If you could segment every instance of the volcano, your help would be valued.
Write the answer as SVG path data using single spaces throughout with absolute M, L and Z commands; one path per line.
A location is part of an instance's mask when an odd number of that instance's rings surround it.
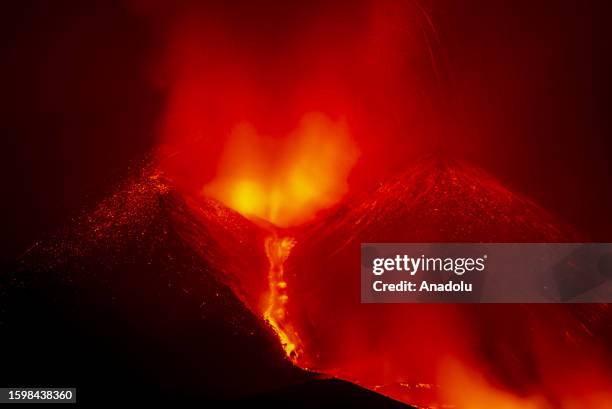
M 370 191 L 349 197 L 302 230 L 304 237 L 323 236 L 335 241 L 334 252 L 349 242 L 361 240 L 396 242 L 548 242 L 574 241 L 583 239 L 579 234 L 557 220 L 530 200 L 510 190 L 483 170 L 467 162 L 439 155 L 432 155 L 421 159 L 395 177 L 380 183 Z
M 303 348 L 309 352 L 309 366 L 361 384 L 404 401 L 423 406 L 457 405 L 471 407 L 556 407 L 571 394 L 582 395 L 582 390 L 573 383 L 574 373 L 567 361 L 577 362 L 610 361 L 604 346 L 612 340 L 609 324 L 610 311 L 608 305 L 543 305 L 415 304 L 359 305 L 360 243 L 393 242 L 579 242 L 585 239 L 528 199 L 511 191 L 481 169 L 463 161 L 439 156 L 430 156 L 419 161 L 402 173 L 367 192 L 349 197 L 294 234 L 298 243 L 287 262 L 291 314 L 296 320 L 295 325 L 308 343 Z M 467 381 L 475 371 L 488 381 Z M 609 382 L 609 368 L 606 363 L 604 379 Z M 588 382 L 594 383 L 600 379 L 594 375 Z M 454 363 L 458 361 L 465 365 L 459 368 Z M 586 373 L 598 372 L 591 367 Z M 523 398 L 513 399 L 509 393 Z
M 115 399 L 98 395 L 101 383 L 130 400 L 237 400 L 242 403 L 263 402 L 276 406 L 321 406 L 402 407 L 401 402 L 423 406 L 495 407 L 502 403 L 515 407 L 555 407 L 555 403 L 580 397 L 583 389 L 599 391 L 609 385 L 608 354 L 603 346 L 612 339 L 607 305 L 361 305 L 359 298 L 359 254 L 361 242 L 547 242 L 583 240 L 581 236 L 527 199 L 513 193 L 483 171 L 462 161 L 432 156 L 368 191 L 350 195 L 306 224 L 284 230 L 260 220 L 250 220 L 213 199 L 181 190 L 151 164 L 128 178 L 100 204 L 57 235 L 34 245 L 0 281 L 2 341 L 5 350 L 14 351 L 4 363 L 3 381 L 19 384 L 77 385 L 81 402 Z M 572 379 L 575 369 L 585 376 L 581 383 Z
M 179 191 L 152 166 L 148 164 L 130 176 L 93 210 L 84 214 L 55 236 L 37 243 L 0 277 L 0 323 L 3 351 L 12 351 L 3 362 L 2 384 L 75 385 L 78 390 L 78 401 L 82 403 L 116 402 L 119 398 L 129 401 L 207 402 L 228 400 L 248 404 L 256 401 L 273 406 L 334 407 L 348 402 L 363 407 L 406 407 L 399 403 L 342 380 L 332 380 L 296 367 L 287 359 L 274 331 L 261 317 L 254 314 L 259 297 L 267 287 L 267 262 L 263 245 L 266 230 L 212 199 L 191 196 Z M 100 394 L 101 386 L 113 393 Z

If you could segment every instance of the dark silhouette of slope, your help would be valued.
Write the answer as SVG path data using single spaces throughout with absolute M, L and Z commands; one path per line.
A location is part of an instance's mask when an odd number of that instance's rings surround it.
M 0 328 L 3 357 L 0 384 L 7 386 L 51 386 L 78 387 L 77 398 L 80 403 L 131 401 L 192 401 L 222 404 L 228 400 L 248 402 L 261 396 L 283 396 L 282 405 L 288 400 L 311 406 L 320 404 L 318 394 L 295 394 L 284 388 L 298 384 L 303 392 L 317 387 L 313 375 L 294 366 L 287 360 L 272 329 L 245 305 L 257 298 L 249 296 L 248 285 L 263 286 L 267 267 L 261 236 L 267 232 L 215 201 L 189 197 L 175 190 L 154 168 L 146 167 L 142 172 L 129 178 L 105 200 L 54 237 L 36 244 L 17 262 L 0 275 Z M 353 385 L 342 385 L 336 394 L 329 394 L 327 403 L 348 404 L 355 398 L 379 407 L 396 407 L 392 401 Z
M 33 247 L 10 274 L 2 276 L 2 341 L 5 351 L 15 351 L 3 365 L 3 385 L 75 385 L 79 387 L 79 400 L 98 400 L 104 390 L 112 401 L 115 395 L 132 396 L 136 401 L 143 396 L 216 398 L 252 393 L 305 379 L 309 376 L 286 361 L 273 332 L 246 308 L 228 287 L 222 284 L 220 266 L 235 260 L 208 230 L 214 221 L 198 222 L 192 217 L 189 221 L 200 235 L 207 257 L 202 257 L 177 234 L 173 219 L 190 217 L 186 202 L 153 170 L 130 179 L 92 212 L 82 217 L 58 236 Z M 246 259 L 252 254 L 241 252 Z
M 405 404 L 382 396 L 375 392 L 356 386 L 349 382 L 336 379 L 323 379 L 319 380 L 311 380 L 304 383 L 289 386 L 283 389 L 250 397 L 239 402 L 245 404 L 259 404 L 268 407 L 313 408 L 311 407 L 335 409 L 344 405 L 351 408 L 408 408 Z

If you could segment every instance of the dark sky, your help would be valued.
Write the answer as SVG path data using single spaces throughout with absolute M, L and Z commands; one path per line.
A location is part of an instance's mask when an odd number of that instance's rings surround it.
M 607 106 L 609 48 L 604 41 L 609 30 L 604 21 L 609 14 L 603 3 L 552 0 L 530 1 L 471 0 L 467 1 L 434 0 L 421 2 L 435 24 L 439 44 L 434 47 L 439 73 L 434 95 L 439 138 L 444 141 L 444 147 L 479 164 L 515 190 L 528 196 L 596 240 L 612 240 L 612 174 L 610 162 L 611 147 Z M 40 1 L 5 4 L 2 15 L 2 105 L 3 181 L 1 258 L 12 258 L 27 248 L 33 241 L 52 233 L 88 206 L 92 206 L 128 167 L 156 145 L 156 132 L 164 106 L 164 95 L 151 84 L 149 73 L 161 45 L 147 21 L 122 4 L 109 1 Z M 246 11 L 257 21 L 256 9 L 266 18 L 285 19 L 282 10 L 272 15 L 265 10 L 274 3 L 265 0 L 259 8 L 236 2 L 224 11 L 225 19 Z M 309 15 L 317 11 L 308 5 Z
M 162 97 L 151 88 L 144 73 L 152 44 L 142 20 L 133 16 L 121 7 L 108 1 L 90 2 L 68 1 L 35 1 L 15 3 L 2 13 L 2 46 L 3 116 L 2 127 L 4 160 L 2 209 L 3 245 L 0 254 L 10 256 L 27 248 L 32 240 L 48 235 L 77 215 L 83 206 L 90 206 L 101 198 L 102 191 L 117 179 L 131 161 L 150 149 L 154 143 L 154 125 L 161 108 Z

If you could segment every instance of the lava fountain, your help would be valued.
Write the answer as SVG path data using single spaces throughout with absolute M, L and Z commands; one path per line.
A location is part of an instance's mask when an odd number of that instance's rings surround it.
M 358 151 L 350 135 L 348 127 L 343 120 L 334 121 L 322 113 L 312 112 L 304 115 L 295 130 L 285 137 L 275 138 L 260 135 L 249 123 L 242 123 L 233 128 L 222 156 L 216 177 L 204 187 L 203 193 L 220 201 L 249 218 L 263 220 L 283 228 L 300 224 L 312 218 L 319 210 L 327 208 L 336 203 L 348 191 L 347 176 L 358 158 Z
M 242 123 L 235 127 L 230 136 L 220 162 L 217 176 L 203 188 L 203 194 L 215 198 L 245 216 L 270 228 L 271 232 L 263 244 L 269 262 L 268 281 L 268 292 L 260 309 L 260 314 L 270 325 L 278 336 L 287 356 L 291 361 L 304 367 L 302 342 L 292 322 L 286 307 L 289 300 L 284 264 L 295 244 L 294 238 L 279 235 L 278 229 L 298 225 L 312 218 L 319 211 L 329 207 L 339 201 L 347 191 L 347 178 L 358 157 L 358 150 L 350 135 L 347 125 L 341 120 L 334 121 L 324 114 L 314 112 L 305 114 L 294 131 L 284 138 L 278 139 L 262 136 L 248 123 Z

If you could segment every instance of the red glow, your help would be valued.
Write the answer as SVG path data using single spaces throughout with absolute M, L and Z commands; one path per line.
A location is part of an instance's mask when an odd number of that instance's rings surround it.
M 277 6 L 288 18 L 279 20 L 275 14 L 264 13 L 256 6 L 237 15 L 223 7 L 171 6 L 167 4 L 147 11 L 162 28 L 167 47 L 153 75 L 156 81 L 167 94 L 167 108 L 161 125 L 159 156 L 163 167 L 180 184 L 196 192 L 227 173 L 228 150 L 236 152 L 236 138 L 251 139 L 248 145 L 256 151 L 243 159 L 252 167 L 255 161 L 269 162 L 275 148 L 280 151 L 277 156 L 291 157 L 291 145 L 309 140 L 322 142 L 331 137 L 352 140 L 361 155 L 349 181 L 350 188 L 360 188 L 375 181 L 412 155 L 421 151 L 433 129 L 426 125 L 431 109 L 422 96 L 427 93 L 428 79 L 419 74 L 431 68 L 415 67 L 414 60 L 424 56 L 430 62 L 428 47 L 424 41 L 419 9 L 392 1 L 356 2 L 349 7 L 338 3 L 315 3 L 311 6 Z M 343 141 L 339 146 L 346 163 L 342 168 L 350 168 L 356 150 Z M 307 132 L 318 124 L 325 128 L 316 140 L 294 135 Z M 266 166 L 265 172 L 280 172 L 279 166 Z M 338 169 L 343 175 L 348 169 Z
M 363 2 L 350 5 L 318 5 L 285 10 L 283 20 L 254 9 L 257 19 L 244 12 L 238 17 L 222 7 L 163 7 L 147 11 L 160 20 L 167 47 L 155 78 L 169 97 L 161 132 L 159 163 L 175 182 L 193 193 L 213 197 L 252 219 L 263 219 L 279 227 L 291 227 L 299 241 L 289 256 L 290 245 L 274 236 L 264 245 L 270 262 L 267 286 L 259 286 L 249 298 L 265 300 L 259 309 L 249 306 L 273 326 L 289 356 L 299 365 L 347 379 L 409 403 L 452 404 L 459 407 L 544 408 L 602 407 L 611 400 L 609 370 L 604 363 L 608 356 L 571 309 L 543 306 L 359 305 L 358 279 L 345 276 L 359 271 L 354 247 L 345 250 L 359 224 L 371 219 L 354 217 L 337 229 L 345 234 L 327 242 L 341 260 L 325 268 L 329 249 L 303 243 L 301 237 L 324 237 L 329 226 L 302 227 L 303 222 L 317 223 L 316 213 L 337 204 L 347 194 L 366 190 L 425 149 L 446 119 L 431 120 L 431 80 L 437 73 L 432 43 L 436 36 L 426 13 L 415 3 L 389 1 Z M 468 217 L 452 237 L 444 235 L 444 228 L 456 221 L 452 214 L 433 228 L 424 220 L 413 230 L 400 230 L 382 218 L 409 208 L 405 195 L 382 194 L 367 205 L 384 215 L 367 213 L 389 234 L 353 238 L 386 241 L 457 241 L 534 240 L 515 226 L 503 232 L 487 231 L 460 235 L 477 223 Z M 555 231 L 546 217 L 536 211 L 523 216 L 522 205 L 504 208 L 515 196 L 500 183 L 460 170 L 451 177 L 468 180 L 462 187 L 483 186 L 490 196 L 471 194 L 472 206 L 487 198 L 492 213 L 502 207 L 500 221 L 516 213 L 548 232 Z M 432 199 L 444 200 L 446 192 L 424 182 Z M 456 213 L 469 214 L 474 209 L 460 200 L 453 203 Z M 240 279 L 247 283 L 262 272 L 243 271 Z M 451 129 L 452 139 L 467 134 L 466 129 Z M 559 240 L 563 236 L 551 234 L 544 239 Z M 428 202 L 426 208 L 437 209 L 437 202 Z M 347 214 L 361 210 L 348 207 Z
M 248 124 L 239 125 L 232 133 L 223 155 L 217 176 L 202 189 L 204 194 L 215 198 L 248 217 L 260 218 L 282 227 L 298 224 L 312 217 L 316 211 L 327 208 L 338 201 L 346 192 L 348 174 L 356 160 L 357 153 L 345 124 L 341 122 L 333 122 L 322 114 L 311 113 L 303 116 L 298 128 L 285 139 L 275 141 L 262 137 Z

